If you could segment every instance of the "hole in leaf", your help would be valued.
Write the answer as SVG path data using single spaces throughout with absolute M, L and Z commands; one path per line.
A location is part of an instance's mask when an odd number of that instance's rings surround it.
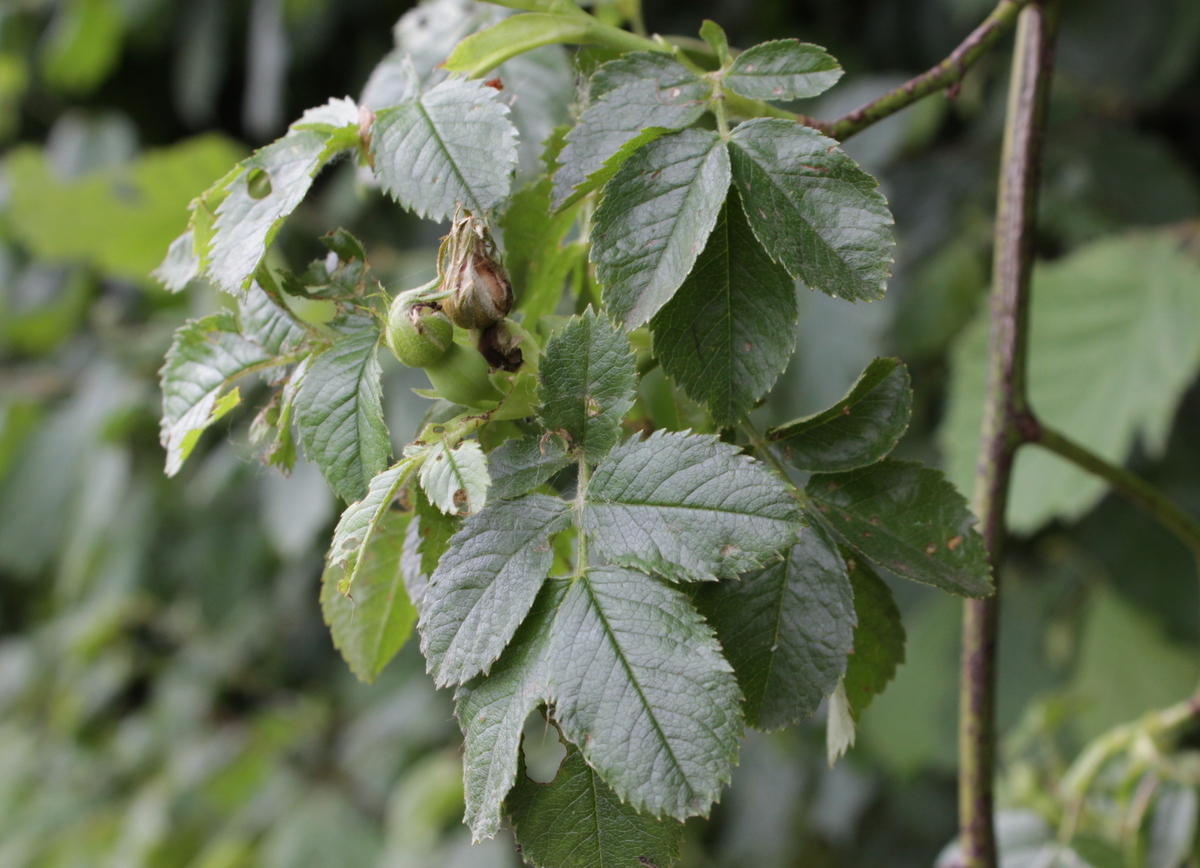
M 272 190 L 272 186 L 269 174 L 263 168 L 254 168 L 250 172 L 247 178 L 247 186 L 249 194 L 254 200 L 262 200 L 271 194 Z
M 537 783 L 548 783 L 553 781 L 566 754 L 566 746 L 561 742 L 557 728 L 548 722 L 541 710 L 536 710 L 527 717 L 523 731 L 522 748 L 525 761 L 527 777 Z

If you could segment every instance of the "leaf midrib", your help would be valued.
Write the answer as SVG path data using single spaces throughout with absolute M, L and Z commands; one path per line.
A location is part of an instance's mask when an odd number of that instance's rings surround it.
M 594 591 L 589 577 L 586 575 L 581 578 L 590 602 L 617 658 L 634 688 L 661 743 L 671 762 L 680 775 L 688 793 L 686 802 L 690 802 L 696 793 L 659 723 L 653 709 L 632 669 L 631 665 L 623 651 Z

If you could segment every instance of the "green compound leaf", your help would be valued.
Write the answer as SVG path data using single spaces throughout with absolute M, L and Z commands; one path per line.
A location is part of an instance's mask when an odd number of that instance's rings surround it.
M 411 634 L 417 618 L 416 610 L 407 595 L 401 570 L 405 533 L 411 514 L 388 511 L 356 558 L 357 577 L 353 589 L 353 599 L 340 590 L 346 568 L 335 563 L 327 567 L 323 576 L 320 600 L 325 623 L 330 627 L 334 643 L 358 678 L 370 684 L 396 654 Z
M 237 388 L 222 396 L 223 392 L 237 379 L 246 374 L 267 368 L 277 363 L 274 355 L 261 345 L 242 336 L 235 314 L 228 310 L 222 310 L 205 318 L 188 322 L 177 330 L 161 374 L 163 397 L 163 411 L 160 440 L 167 452 L 166 475 L 175 475 L 194 448 L 204 430 L 241 402 Z
M 744 574 L 740 579 L 702 587 L 696 604 L 715 630 L 745 696 L 745 713 L 748 724 L 762 730 L 775 730 L 807 720 L 833 691 L 846 669 L 855 623 L 852 590 L 845 563 L 827 532 L 816 524 L 801 531 L 798 541 L 781 560 L 760 570 Z
M 499 830 L 502 804 L 516 778 L 523 727 L 529 714 L 549 699 L 549 672 L 546 662 L 552 620 L 566 592 L 567 582 L 551 580 L 545 583 L 527 617 L 488 675 L 477 677 L 458 689 L 455 695 L 457 716 L 464 735 L 464 793 L 466 804 L 465 820 L 477 841 L 492 837 Z
M 658 579 L 617 567 L 593 568 L 572 583 L 553 626 L 550 660 L 554 716 L 566 737 L 579 746 L 588 764 L 635 810 L 682 820 L 691 815 L 706 815 L 730 777 L 742 728 L 739 691 L 733 674 L 709 628 L 682 593 Z
M 724 142 L 715 133 L 697 128 L 661 137 L 638 150 L 615 174 L 594 217 L 591 255 L 609 312 L 629 329 L 645 323 L 669 301 L 693 267 L 717 221 L 730 183 L 730 154 Z
M 759 44 L 748 49 L 738 56 L 723 80 L 725 85 L 734 92 L 751 99 L 788 101 L 816 96 L 832 87 L 844 73 L 836 60 L 820 47 L 793 39 L 786 39 Z
M 480 213 L 494 207 L 509 195 L 512 175 L 518 160 L 516 133 L 507 108 L 499 99 L 499 92 L 478 81 L 448 79 L 430 89 L 415 100 L 378 112 L 373 127 L 374 166 L 385 190 L 402 205 L 429 219 L 440 220 L 452 216 L 459 205 Z
M 567 136 L 567 143 L 560 156 L 554 183 L 555 206 L 562 207 L 603 184 L 633 150 L 666 131 L 683 129 L 697 120 L 705 111 L 705 103 L 711 94 L 711 84 L 693 74 L 667 54 L 654 52 L 634 52 L 600 66 L 589 80 L 590 103 Z
M 366 495 L 369 481 L 384 469 L 390 452 L 390 437 L 383 418 L 380 381 L 381 371 L 377 355 L 380 338 L 377 323 L 364 320 L 356 323 L 357 329 L 342 336 L 312 361 L 296 398 L 297 423 L 306 455 L 319 466 L 333 490 L 350 503 Z
M 267 293 L 256 280 L 238 301 L 238 315 L 241 333 L 246 337 L 262 346 L 273 355 L 291 352 L 300 346 L 307 336 L 307 332 L 294 317 Z
M 884 358 L 874 360 L 865 370 L 845 397 L 827 410 L 768 431 L 768 439 L 777 443 L 784 458 L 801 470 L 823 472 L 850 470 L 877 462 L 890 453 L 907 428 L 911 416 L 912 392 L 906 367 L 897 359 Z
M 477 441 L 465 440 L 452 447 L 444 441 L 434 444 L 430 449 L 421 467 L 420 483 L 431 503 L 444 513 L 459 515 L 470 515 L 479 512 L 485 505 L 490 482 L 487 459 Z
M 666 372 L 695 400 L 706 404 L 718 426 L 731 426 L 769 390 L 787 364 L 795 346 L 798 311 L 795 284 L 786 271 L 772 260 L 752 233 L 736 196 L 731 194 L 704 249 L 694 267 L 672 299 L 653 318 L 650 325 L 654 338 L 654 352 Z
M 420 624 L 422 651 L 428 663 L 428 669 L 438 687 L 462 683 L 481 673 L 487 674 L 527 614 L 548 575 L 554 554 L 548 538 L 568 525 L 568 503 L 545 495 L 531 495 L 514 500 L 498 500 L 464 522 L 430 578 L 423 602 Z
M 589 307 L 581 316 L 575 317 L 548 341 L 539 365 L 541 410 L 541 419 L 547 429 L 563 437 L 573 448 L 580 449 L 589 461 L 596 462 L 602 459 L 620 439 L 620 421 L 633 404 L 637 382 L 634 355 L 625 334 Z
M 780 480 L 759 463 L 712 436 L 660 431 L 645 440 L 630 440 L 615 449 L 591 476 L 583 517 L 583 528 L 609 562 L 649 571 L 675 581 L 727 579 L 766 563 L 779 551 L 792 543 L 799 528 L 800 510 Z
M 362 555 L 373 543 L 373 537 L 388 514 L 397 496 L 419 464 L 419 458 L 414 457 L 403 460 L 371 479 L 366 496 L 348 507 L 343 513 L 335 529 L 327 560 L 330 567 L 341 567 L 338 589 L 341 594 L 349 594 L 360 570 L 364 565 Z
M 208 276 L 222 289 L 237 294 L 247 287 L 283 222 L 303 199 L 320 169 L 342 151 L 358 147 L 358 108 L 351 100 L 343 99 L 306 112 L 281 139 L 257 151 L 197 202 L 193 214 L 193 229 L 198 255 Z M 205 223 L 206 200 L 217 200 L 211 238 L 196 222 Z
M 463 73 L 473 78 L 480 77 L 511 58 L 536 48 L 557 43 L 576 44 L 590 41 L 595 20 L 589 16 L 533 12 L 505 18 L 495 25 L 464 38 L 453 50 L 441 66 L 453 73 Z
M 896 667 L 904 663 L 906 635 L 900 613 L 889 587 L 866 563 L 849 555 L 846 559 L 854 596 L 854 608 L 858 621 L 853 638 L 853 649 L 848 661 L 843 684 L 849 703 L 851 715 L 856 724 L 875 696 L 881 694 L 895 675 Z
M 1200 262 L 1195 246 L 1196 231 L 1161 230 L 1134 232 L 1094 242 L 1055 262 L 1037 266 L 1033 275 L 1028 379 L 1031 402 L 1040 419 L 1113 463 L 1122 464 L 1138 442 L 1152 458 L 1162 455 L 1182 395 L 1194 381 L 1200 364 Z M 1020 449 L 1016 459 L 1008 517 L 1015 531 L 1030 533 L 1056 517 L 1073 522 L 1093 507 L 1110 488 L 1102 480 L 1039 448 Z M 981 410 L 986 378 L 987 321 L 981 316 L 966 330 L 953 351 L 949 408 L 939 435 L 949 476 L 965 491 L 971 491 L 982 419 Z
M 682 831 L 682 825 L 636 812 L 629 804 L 624 804 L 588 765 L 577 748 L 567 743 L 567 753 L 553 781 L 543 785 L 521 775 L 506 802 L 506 808 L 524 859 L 536 868 L 636 868 L 648 866 L 668 867 L 677 858 Z
M 732 133 L 729 148 L 735 185 L 741 195 L 749 222 L 763 247 L 797 279 L 830 295 L 856 301 L 883 298 L 892 262 L 892 216 L 875 180 L 839 149 L 837 142 L 799 124 L 779 119 L 756 119 L 739 125 Z
M 853 550 L 898 575 L 935 586 L 955 594 L 980 598 L 992 593 L 991 573 L 983 540 L 974 527 L 976 521 L 963 498 L 941 472 L 915 462 L 886 459 L 881 462 L 848 472 L 813 475 L 805 490 L 818 509 L 815 514 Z
M 572 461 L 564 450 L 561 441 L 556 437 L 543 438 L 526 437 L 509 441 L 488 454 L 488 467 L 492 482 L 490 492 L 494 498 L 513 498 L 535 489 Z

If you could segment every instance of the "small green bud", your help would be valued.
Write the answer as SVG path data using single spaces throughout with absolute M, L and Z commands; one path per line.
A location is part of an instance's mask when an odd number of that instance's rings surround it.
M 393 300 L 389 308 L 387 325 L 385 331 L 385 341 L 397 359 L 407 366 L 424 368 L 442 358 L 453 343 L 453 326 L 448 318 L 435 305 L 415 298 L 412 293 L 402 293 Z

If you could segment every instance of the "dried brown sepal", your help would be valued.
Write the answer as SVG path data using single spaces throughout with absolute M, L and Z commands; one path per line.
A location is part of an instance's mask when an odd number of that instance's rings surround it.
M 512 308 L 514 300 L 511 283 L 501 262 L 496 246 L 484 221 L 464 211 L 455 221 L 442 246 L 439 267 L 443 277 L 443 287 L 450 293 L 442 302 L 442 309 L 454 324 L 462 328 L 485 330 L 501 322 Z
M 511 330 L 507 321 L 501 321 L 485 329 L 472 332 L 473 343 L 486 360 L 491 369 L 512 372 L 517 371 L 525 358 L 519 346 L 523 337 Z

